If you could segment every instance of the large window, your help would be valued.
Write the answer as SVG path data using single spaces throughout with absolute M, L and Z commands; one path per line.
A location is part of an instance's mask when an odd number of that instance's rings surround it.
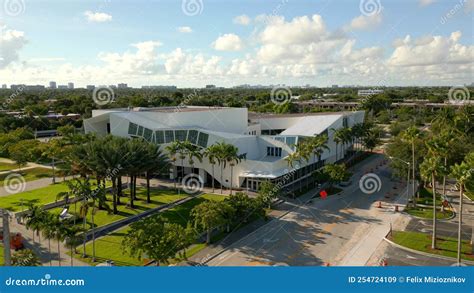
M 170 130 L 166 130 L 165 133 L 165 143 L 170 143 L 174 141 L 174 131 Z
M 204 148 L 208 147 L 207 146 L 209 135 L 205 133 L 201 132 L 199 132 L 198 145 Z
M 193 144 L 197 144 L 198 135 L 198 131 L 196 130 L 189 130 L 188 136 L 187 140 L 191 143 Z
M 143 136 L 143 133 L 144 129 L 141 125 L 140 127 L 139 125 L 137 135 L 139 136 Z
M 186 130 L 176 130 L 175 133 L 175 139 L 178 141 L 184 141 L 186 140 L 186 136 L 187 132 Z
M 130 135 L 135 135 L 137 134 L 137 130 L 138 128 L 137 124 L 131 123 L 130 121 L 128 131 L 129 136 Z
M 278 147 L 267 147 L 267 156 L 270 156 L 281 157 L 282 151 L 282 149 Z
M 151 141 L 153 132 L 151 132 L 153 131 L 147 128 L 144 129 L 144 133 L 143 137 L 148 141 Z
M 163 144 L 165 142 L 164 137 L 164 132 L 162 131 L 155 131 L 155 143 L 158 144 Z

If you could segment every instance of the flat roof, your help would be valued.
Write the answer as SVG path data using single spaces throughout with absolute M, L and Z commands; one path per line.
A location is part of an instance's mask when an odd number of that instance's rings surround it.
M 264 113 L 250 112 L 248 113 L 248 117 L 250 120 L 254 119 L 258 119 L 279 118 L 286 118 L 297 117 L 316 116 L 320 116 L 339 115 L 350 114 L 359 111 L 341 111 L 337 112 L 328 112 L 306 113 L 294 113 L 282 114 Z

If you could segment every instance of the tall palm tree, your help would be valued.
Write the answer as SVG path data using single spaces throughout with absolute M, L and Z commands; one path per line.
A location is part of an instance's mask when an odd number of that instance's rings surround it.
M 288 166 L 293 169 L 295 167 L 295 163 L 299 163 L 301 162 L 301 158 L 299 154 L 297 152 L 293 152 L 293 153 L 288 154 L 284 159 L 287 163 Z M 295 174 L 296 173 L 292 172 L 292 181 L 296 180 L 295 179 Z
M 411 144 L 412 152 L 412 162 L 411 166 L 413 171 L 412 176 L 413 183 L 412 184 L 412 194 L 414 205 L 415 206 L 416 206 L 415 193 L 415 176 L 416 172 L 415 157 L 415 144 L 421 135 L 421 133 L 419 129 L 415 126 L 411 126 L 402 133 L 402 139 L 406 142 Z
M 55 236 L 55 230 L 54 223 L 56 219 L 57 216 L 53 214 L 49 213 L 47 213 L 44 219 L 44 224 L 42 228 L 43 237 L 47 239 L 48 240 L 48 244 L 49 260 L 50 266 L 52 266 L 51 243 L 51 238 L 52 240 Z
M 223 146 L 223 150 L 222 157 L 224 168 L 225 169 L 227 163 L 229 163 L 230 169 L 230 195 L 232 195 L 233 187 L 233 181 L 232 183 L 233 175 L 233 168 L 238 164 L 244 159 L 245 159 L 245 155 L 243 154 L 239 155 L 238 153 L 239 151 L 237 147 L 230 144 L 224 144 Z
M 37 234 L 39 239 L 38 242 L 40 244 L 41 240 L 39 232 L 43 226 L 45 221 L 44 221 L 46 217 L 46 213 L 43 209 L 42 207 L 34 205 L 35 204 L 29 204 L 28 208 L 28 212 L 26 215 L 26 220 L 25 225 L 27 229 L 32 229 L 32 238 L 34 243 L 35 241 L 35 233 Z
M 437 211 L 436 202 L 436 176 L 440 173 L 442 173 L 441 169 L 443 165 L 442 166 L 441 159 L 437 156 L 432 154 L 424 160 L 420 167 L 421 174 L 424 179 L 431 182 L 432 186 L 433 200 L 433 222 L 432 245 L 432 249 L 436 249 L 437 219 L 436 215 Z
M 205 149 L 204 152 L 204 156 L 208 158 L 210 165 L 211 163 L 212 173 L 212 191 L 214 194 L 215 190 L 215 185 L 214 181 L 215 173 L 215 164 L 217 163 L 217 159 L 219 155 L 219 149 L 218 145 L 213 144 Z
M 146 173 L 147 195 L 147 203 L 151 203 L 150 192 L 150 180 L 152 175 L 156 173 L 161 173 L 169 167 L 169 163 L 167 158 L 160 150 L 159 146 L 149 143 L 146 148 L 145 154 L 146 158 L 145 162 L 144 169 Z
M 189 163 L 191 167 L 192 173 L 194 172 L 194 162 L 195 164 L 194 158 L 195 158 L 199 159 L 197 160 L 202 163 L 203 153 L 202 155 L 201 149 L 196 146 L 192 144 L 188 141 L 186 141 L 185 148 L 185 152 L 189 160 L 188 163 Z
M 342 128 L 336 129 L 332 128 L 333 134 L 333 140 L 336 144 L 336 161 L 338 161 L 338 146 L 344 142 L 345 138 L 344 128 Z
M 165 147 L 165 149 L 167 152 L 169 156 L 170 162 L 174 165 L 176 165 L 177 155 L 180 149 L 180 145 L 178 143 L 174 142 Z M 176 177 L 173 173 L 174 183 L 174 188 L 176 191 L 177 186 L 176 185 Z
M 329 148 L 327 144 L 328 143 L 328 139 L 327 135 L 319 135 L 311 138 L 311 146 L 313 150 L 313 159 L 315 163 L 316 161 L 316 157 L 319 163 L 319 161 L 321 156 L 324 152 L 325 150 L 329 150 Z
M 471 179 L 472 175 L 472 171 L 469 166 L 469 165 L 464 162 L 460 164 L 455 164 L 451 169 L 451 175 L 456 179 L 459 190 L 459 206 L 458 210 L 459 210 L 458 214 L 459 218 L 458 225 L 458 233 L 457 256 L 457 260 L 459 266 L 461 263 L 461 247 L 462 243 L 461 236 L 462 221 L 463 205 L 463 195 L 465 188 L 466 183 Z

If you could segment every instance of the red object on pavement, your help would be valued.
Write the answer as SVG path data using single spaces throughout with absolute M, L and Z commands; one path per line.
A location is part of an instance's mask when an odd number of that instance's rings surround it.
M 321 192 L 319 193 L 322 199 L 326 199 L 328 194 L 327 193 L 325 190 L 321 190 L 323 191 L 319 191 Z

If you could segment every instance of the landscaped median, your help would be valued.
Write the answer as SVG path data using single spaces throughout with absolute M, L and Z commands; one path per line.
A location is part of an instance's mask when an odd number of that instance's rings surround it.
M 429 219 L 433 219 L 433 207 L 432 209 L 433 201 L 432 192 L 425 188 L 421 188 L 419 192 L 420 196 L 416 199 L 417 205 L 416 207 L 406 207 L 405 212 L 413 216 L 421 218 Z M 437 211 L 436 215 L 437 219 L 449 219 L 454 216 L 454 212 L 448 207 L 444 208 L 444 211 L 441 211 L 442 202 L 441 198 L 442 197 L 438 195 L 436 199 L 436 205 L 439 209 Z
M 395 243 L 404 247 L 422 252 L 448 257 L 455 258 L 457 257 L 457 239 L 449 237 L 437 237 L 437 249 L 432 249 L 431 246 L 432 236 L 428 234 L 418 232 L 398 231 L 392 231 L 391 235 L 387 236 L 387 239 L 392 241 Z M 472 246 L 468 240 L 462 240 L 461 257 L 466 260 L 474 261 L 474 256 L 472 253 Z
M 115 265 L 124 266 L 138 266 L 143 265 L 143 260 L 131 257 L 126 253 L 124 253 L 122 246 L 122 241 L 129 228 L 128 226 L 124 228 L 109 234 L 96 240 L 95 244 L 96 252 L 96 263 L 92 263 L 90 257 L 86 258 L 79 258 L 82 254 L 82 246 L 78 247 L 76 257 L 93 265 L 109 260 L 113 261 Z M 207 200 L 219 201 L 223 200 L 226 196 L 211 194 L 203 194 L 171 209 L 158 214 L 169 222 L 179 224 L 185 227 L 189 219 L 192 208 Z M 189 257 L 204 248 L 206 244 L 196 243 L 189 248 L 186 255 Z M 86 253 L 90 256 L 92 255 L 92 242 L 89 242 L 86 246 Z
M 174 202 L 187 197 L 189 195 L 183 192 L 180 194 L 173 190 L 151 189 L 150 194 L 151 203 L 146 203 L 146 188 L 137 188 L 137 196 L 139 199 L 134 201 L 134 207 L 133 209 L 128 206 L 128 199 L 126 196 L 121 198 L 122 204 L 117 206 L 118 213 L 114 214 L 105 210 L 96 210 L 94 217 L 94 223 L 95 227 L 99 227 L 137 215 L 149 210 Z M 69 214 L 77 217 L 76 224 L 82 226 L 83 220 L 79 215 L 79 213 L 81 202 L 76 202 L 77 209 L 74 213 L 74 204 L 71 204 L 69 208 Z M 87 224 L 86 228 L 88 229 L 92 228 L 92 216 L 91 218 L 92 209 L 89 209 L 86 220 Z M 49 210 L 51 213 L 58 214 L 64 209 L 62 208 L 57 208 Z M 109 193 L 107 197 L 109 207 L 112 208 L 112 197 Z
M 12 170 L 18 168 L 15 164 L 6 162 L 0 161 L 0 172 Z

